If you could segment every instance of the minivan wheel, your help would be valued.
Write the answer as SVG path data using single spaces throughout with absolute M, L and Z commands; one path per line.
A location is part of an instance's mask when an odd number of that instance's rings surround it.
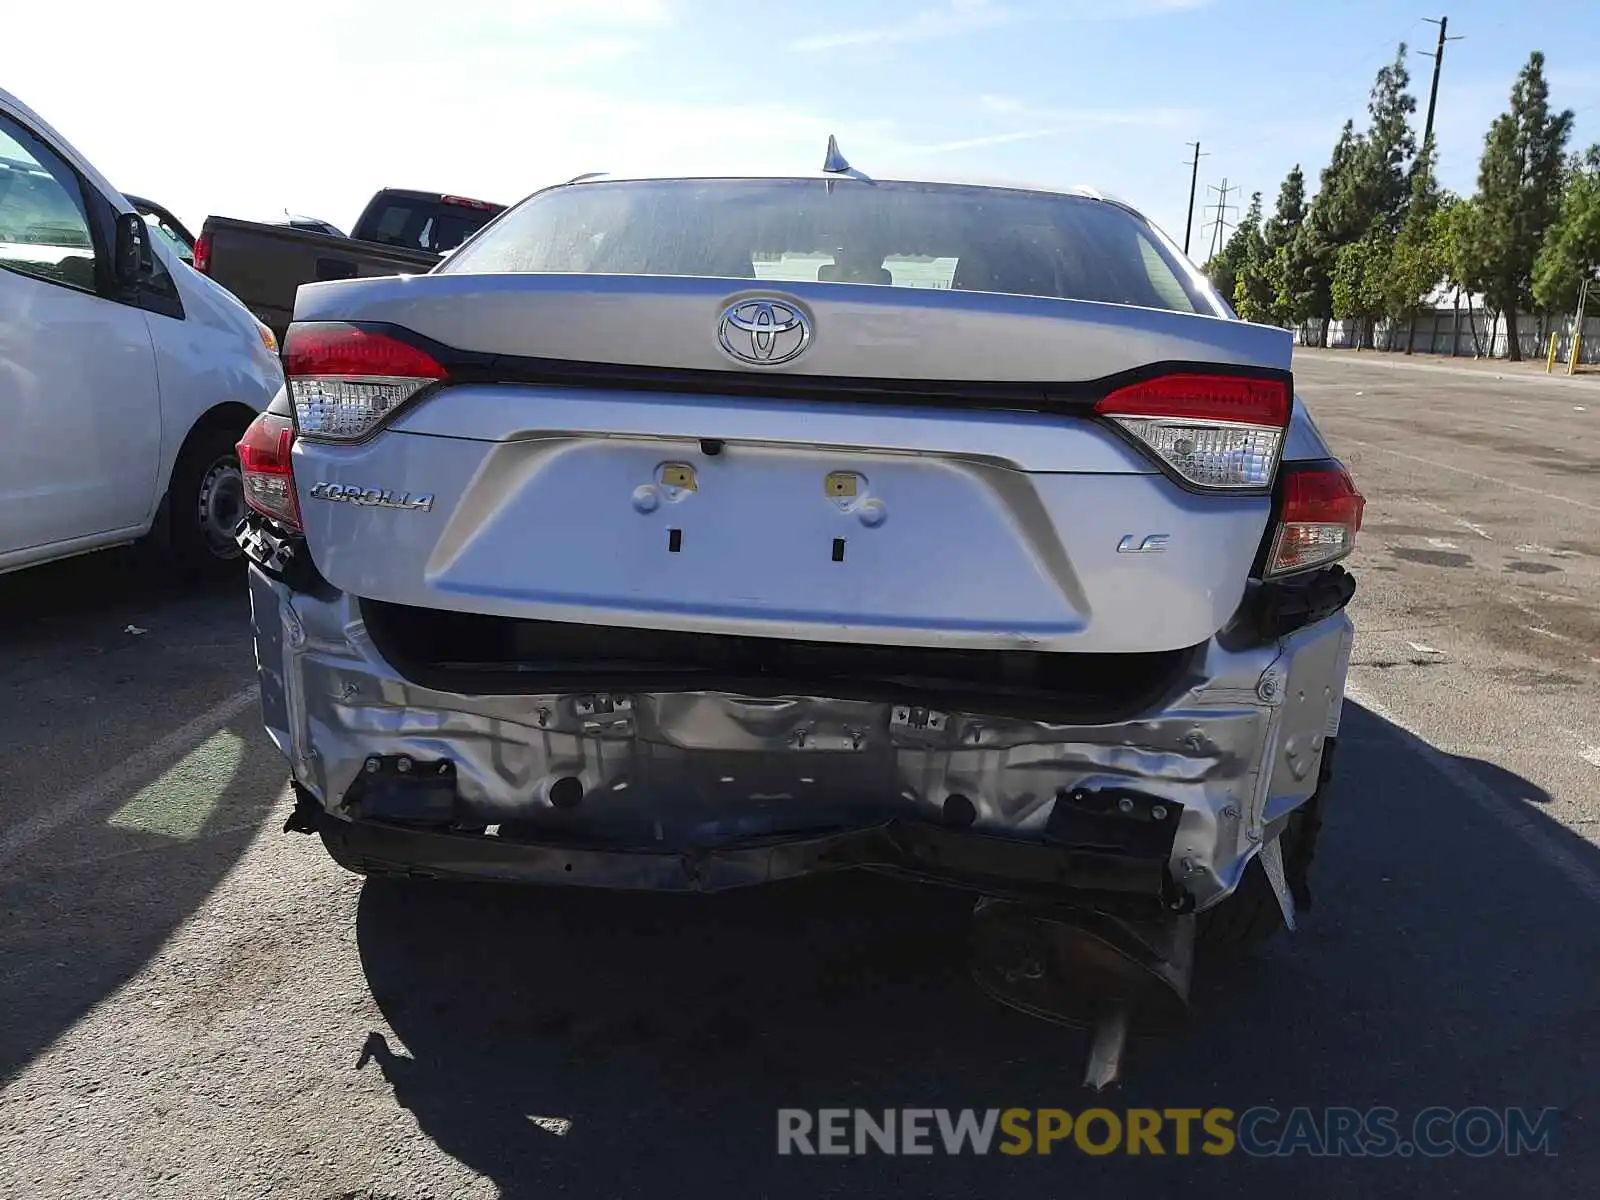
M 174 468 L 167 496 L 168 546 L 173 558 L 182 571 L 212 577 L 231 574 L 242 553 L 233 535 L 245 515 L 244 486 L 236 449 L 239 432 L 221 425 L 195 431 L 183 449 Z

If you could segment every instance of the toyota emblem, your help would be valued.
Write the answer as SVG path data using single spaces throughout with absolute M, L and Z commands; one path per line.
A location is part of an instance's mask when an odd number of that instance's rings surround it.
M 752 298 L 735 302 L 724 310 L 718 322 L 718 340 L 723 350 L 736 361 L 753 366 L 777 366 L 794 360 L 808 347 L 812 332 L 810 319 L 795 305 L 775 298 Z

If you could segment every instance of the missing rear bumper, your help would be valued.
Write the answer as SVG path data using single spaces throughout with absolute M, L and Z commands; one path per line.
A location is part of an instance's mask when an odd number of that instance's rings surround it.
M 417 829 L 375 820 L 348 821 L 324 815 L 317 825 L 331 853 L 341 864 L 365 874 L 635 890 L 713 892 L 847 869 L 867 869 L 963 888 L 988 896 L 1033 903 L 1070 899 L 1099 909 L 1147 916 L 1188 910 L 1193 904 L 1166 871 L 1167 850 L 1156 846 L 1145 856 L 1027 842 L 949 830 L 913 821 L 891 821 L 872 827 L 681 850 L 620 849 L 531 841 L 468 830 Z
M 814 692 L 753 695 L 706 688 L 488 694 L 428 688 L 395 668 L 374 644 L 358 601 L 300 594 L 252 567 L 251 587 L 266 725 L 301 788 L 329 814 L 330 827 L 370 869 L 458 876 L 683 889 L 726 877 L 756 881 L 842 866 L 865 866 L 966 883 L 992 894 L 1055 898 L 1075 890 L 1161 897 L 1173 885 L 1203 910 L 1233 890 L 1270 830 L 1313 793 L 1324 744 L 1336 730 L 1351 628 L 1343 612 L 1270 644 L 1230 650 L 1215 641 L 1197 655 L 1172 694 L 1129 719 L 1084 721 L 952 707 L 935 709 L 919 698 L 852 698 Z M 918 847 L 942 854 L 942 841 L 914 838 L 909 845 L 872 830 L 918 827 L 1020 850 L 942 873 Z M 1134 884 L 1096 882 L 1101 863 L 1078 861 L 1060 878 L 1063 855 L 1137 859 Z M 841 838 L 809 860 L 802 846 Z M 449 783 L 426 772 L 448 762 Z

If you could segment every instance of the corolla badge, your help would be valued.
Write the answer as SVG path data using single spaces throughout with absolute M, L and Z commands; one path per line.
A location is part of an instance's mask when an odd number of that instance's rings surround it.
M 413 494 L 407 491 L 396 492 L 390 489 L 364 488 L 357 486 L 318 482 L 310 490 L 311 498 L 352 504 L 421 512 L 431 511 L 435 497 L 431 493 Z
M 777 366 L 794 360 L 807 348 L 812 334 L 811 321 L 799 308 L 785 301 L 774 298 L 758 297 L 738 301 L 728 306 L 721 315 L 717 327 L 719 345 L 728 355 L 739 362 L 756 366 Z

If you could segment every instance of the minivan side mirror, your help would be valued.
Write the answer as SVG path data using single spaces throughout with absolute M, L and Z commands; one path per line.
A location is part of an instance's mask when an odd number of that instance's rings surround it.
M 136 284 L 143 278 L 150 265 L 149 233 L 142 217 L 135 213 L 121 213 L 116 218 L 113 264 L 116 281 L 122 285 Z

